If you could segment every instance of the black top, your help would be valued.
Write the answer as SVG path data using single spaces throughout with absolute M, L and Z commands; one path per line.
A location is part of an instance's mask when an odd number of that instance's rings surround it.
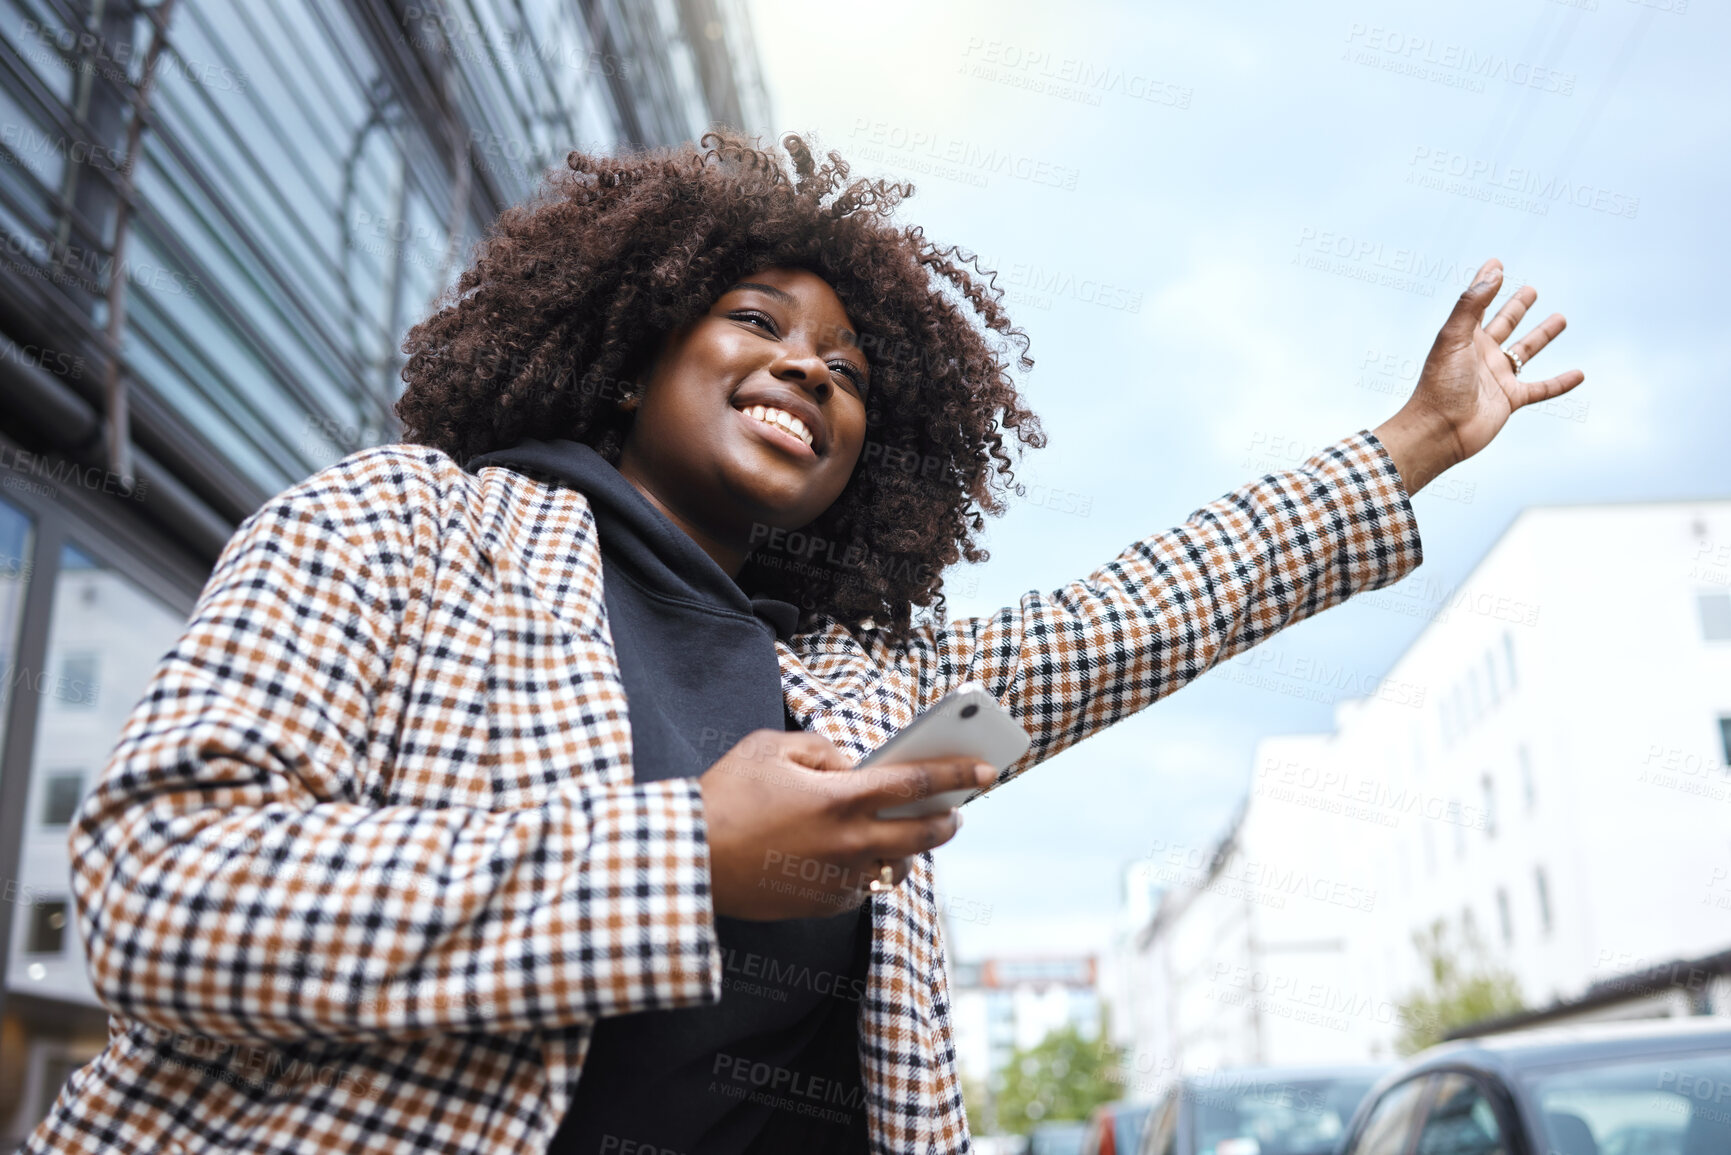
M 618 1151 L 626 1142 L 683 1153 L 808 1152 L 864 1153 L 868 1150 L 864 1096 L 859 1074 L 857 1020 L 871 944 L 869 912 L 863 909 L 833 917 L 762 922 L 715 917 L 724 970 L 722 998 L 713 1005 L 604 1017 L 595 1024 L 581 1078 L 548 1155 Z M 566 440 L 530 441 L 472 459 L 465 468 L 500 465 L 568 485 L 586 494 L 596 520 L 603 567 L 603 595 L 627 700 L 636 781 L 698 776 L 753 729 L 798 728 L 785 709 L 774 639 L 792 634 L 798 607 L 775 599 L 749 598 L 729 575 L 589 446 Z

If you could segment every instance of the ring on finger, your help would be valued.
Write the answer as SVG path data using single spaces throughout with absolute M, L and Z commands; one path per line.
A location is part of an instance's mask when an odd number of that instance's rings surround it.
M 1520 373 L 1524 364 L 1524 360 L 1518 354 L 1511 350 L 1505 348 L 1504 352 L 1511 365 L 1513 373 L 1517 375 Z
M 878 863 L 879 868 L 877 877 L 872 879 L 868 885 L 869 893 L 878 894 L 892 890 L 895 884 L 894 870 L 892 865 L 880 859 Z

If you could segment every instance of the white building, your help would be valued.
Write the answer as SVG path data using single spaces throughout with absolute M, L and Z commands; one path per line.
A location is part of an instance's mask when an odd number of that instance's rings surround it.
M 1034 1047 L 1050 1032 L 1071 1024 L 1086 1039 L 1097 1038 L 1102 1004 L 1097 989 L 1097 965 L 1093 956 L 1052 956 L 1019 958 L 992 958 L 977 962 L 951 964 L 951 1011 L 959 1070 L 964 1078 L 984 1086 L 991 1075 L 1004 1067 L 1015 1050 Z
M 1362 600 L 1432 620 L 1369 697 L 1339 705 L 1334 734 L 1271 738 L 1260 745 L 1246 809 L 1219 848 L 1162 847 L 1144 868 L 1168 886 L 1152 919 L 1127 940 L 1116 962 L 1124 1013 L 1114 1015 L 1117 1042 L 1134 1043 L 1143 1083 L 1176 1067 L 1390 1058 L 1399 1026 L 1396 1002 L 1425 980 L 1412 935 L 1436 922 L 1483 942 L 1488 960 L 1513 972 L 1529 1007 L 1576 996 L 1597 980 L 1731 946 L 1731 500 L 1531 508 L 1521 513 L 1459 588 L 1442 591 L 1420 574 Z

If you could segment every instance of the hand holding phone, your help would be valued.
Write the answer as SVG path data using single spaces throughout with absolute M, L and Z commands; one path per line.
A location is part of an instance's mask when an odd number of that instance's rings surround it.
M 1001 772 L 1022 756 L 1031 744 L 1031 737 L 981 685 L 969 683 L 957 688 L 928 709 L 862 761 L 858 768 L 936 758 L 969 757 L 989 763 Z M 920 817 L 940 813 L 963 804 L 982 791 L 966 789 L 938 793 L 878 811 L 878 819 Z

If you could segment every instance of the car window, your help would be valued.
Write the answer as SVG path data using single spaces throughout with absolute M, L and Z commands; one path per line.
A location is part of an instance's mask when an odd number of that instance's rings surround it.
M 1176 1155 L 1177 1133 L 1177 1092 L 1168 1093 L 1151 1117 L 1147 1132 L 1138 1150 L 1139 1155 Z
M 1492 1105 L 1479 1082 L 1468 1076 L 1450 1073 L 1438 1077 L 1432 1103 L 1419 1134 L 1415 1155 L 1507 1155 L 1508 1146 Z
M 1539 1109 L 1549 1149 L 1557 1155 L 1718 1155 L 1731 1151 L 1731 1057 L 1722 1052 L 1698 1052 L 1641 1060 L 1600 1061 L 1527 1077 L 1527 1084 Z
M 1414 1120 L 1421 1102 L 1424 1080 L 1413 1079 L 1395 1086 L 1383 1094 L 1374 1107 L 1348 1155 L 1404 1155 L 1411 1137 Z

